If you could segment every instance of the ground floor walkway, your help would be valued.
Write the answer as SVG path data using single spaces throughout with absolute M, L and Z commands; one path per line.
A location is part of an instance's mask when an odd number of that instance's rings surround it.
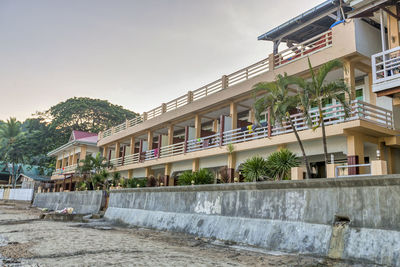
M 26 207 L 0 203 L 0 265 L 11 266 L 131 266 L 268 266 L 366 266 L 360 264 L 294 255 L 273 254 L 258 250 L 250 250 L 238 249 L 234 244 L 220 244 L 216 241 L 196 238 L 191 236 L 180 234 L 133 228 L 129 229 L 115 226 L 105 225 L 100 222 L 84 223 L 44 221 L 39 219 L 40 213 L 37 209 L 26 209 Z

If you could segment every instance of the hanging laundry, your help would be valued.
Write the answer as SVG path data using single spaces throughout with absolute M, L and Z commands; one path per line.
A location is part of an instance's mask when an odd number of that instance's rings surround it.
M 248 127 L 247 125 L 247 129 L 251 135 L 252 132 L 253 134 L 253 125 L 249 125 Z

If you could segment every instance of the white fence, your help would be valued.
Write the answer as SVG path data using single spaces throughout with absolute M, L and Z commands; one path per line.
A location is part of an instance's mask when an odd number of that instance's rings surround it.
M 0 199 L 7 200 L 30 201 L 32 201 L 34 193 L 34 189 L 13 189 L 7 188 L 5 189 L 0 189 Z
M 391 80 L 400 77 L 400 47 L 395 47 L 395 48 L 378 53 L 372 56 L 371 59 L 372 63 L 373 81 L 374 84 Z

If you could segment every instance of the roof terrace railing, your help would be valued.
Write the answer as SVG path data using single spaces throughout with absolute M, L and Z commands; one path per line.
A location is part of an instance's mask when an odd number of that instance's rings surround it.
M 371 57 L 372 67 L 373 79 L 373 83 L 375 84 L 388 81 L 393 79 L 400 78 L 400 46 L 399 46 L 392 49 L 381 52 L 376 54 Z
M 268 123 L 263 126 L 256 126 L 239 128 L 231 130 L 224 131 L 222 135 L 218 133 L 212 135 L 170 145 L 155 149 L 145 151 L 126 156 L 115 159 L 111 159 L 111 163 L 116 167 L 168 157 L 199 151 L 230 144 L 234 144 L 291 133 L 293 130 L 290 124 L 286 123 L 269 127 Z M 354 120 L 364 120 L 381 126 L 389 129 L 393 129 L 393 117 L 391 111 L 358 100 L 352 102 L 347 118 L 342 104 L 328 106 L 323 108 L 324 119 L 325 125 L 333 125 Z M 291 114 L 291 118 L 297 131 L 301 131 L 310 129 L 309 125 L 306 121 L 303 113 Z M 319 110 L 311 110 L 310 115 L 312 126 L 315 126 L 319 120 Z
M 142 123 L 143 121 L 155 118 L 165 113 L 176 109 L 215 93 L 264 73 L 273 68 L 277 68 L 299 59 L 305 57 L 329 47 L 332 46 L 332 30 L 320 34 L 304 42 L 287 49 L 277 54 L 271 59 L 268 57 L 253 64 L 245 68 L 239 70 L 228 75 L 224 75 L 219 79 L 193 91 L 189 91 L 186 95 L 181 96 L 149 111 L 144 113 L 139 117 L 111 128 L 99 134 L 99 140 L 110 136 L 114 134 Z

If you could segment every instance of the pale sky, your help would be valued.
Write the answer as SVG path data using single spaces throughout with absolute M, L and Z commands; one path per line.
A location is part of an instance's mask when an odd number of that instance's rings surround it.
M 63 0 L 0 0 L 0 121 L 13 115 L 21 121 L 37 111 L 43 111 L 59 102 L 75 96 L 105 99 L 136 112 L 142 113 L 215 80 L 264 58 L 272 51 L 272 42 L 256 41 L 258 36 L 322 2 L 322 0 L 200 0 Z

